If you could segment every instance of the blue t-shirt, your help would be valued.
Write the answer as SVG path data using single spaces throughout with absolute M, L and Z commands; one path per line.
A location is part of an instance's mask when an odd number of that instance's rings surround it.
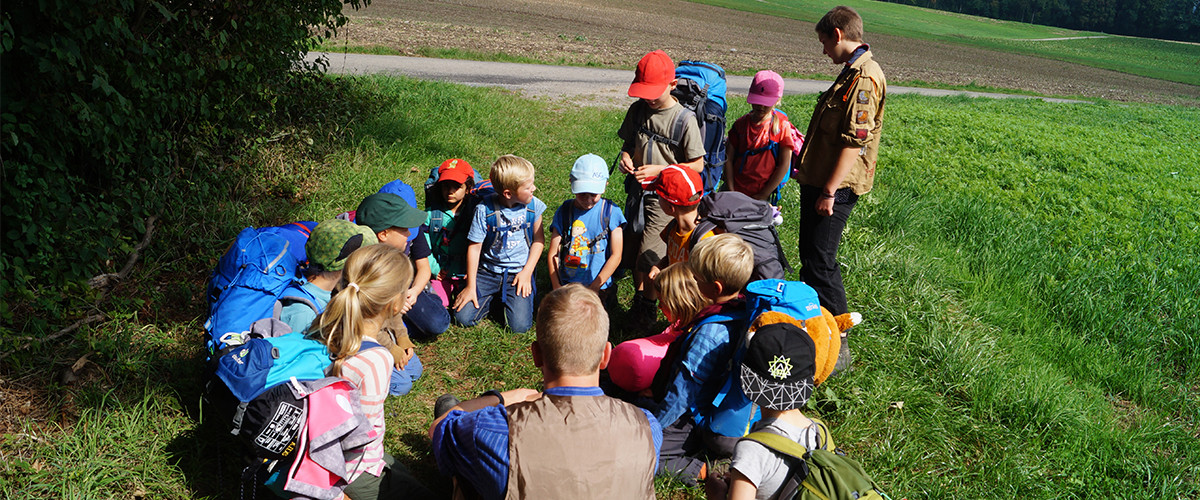
M 535 196 L 528 207 L 533 213 L 529 215 L 526 205 L 517 203 L 508 209 L 499 204 L 498 195 L 492 200 L 496 212 L 495 217 L 496 227 L 488 227 L 487 216 L 489 201 L 485 199 L 476 208 L 468 235 L 468 240 L 473 243 L 483 243 L 488 232 L 493 231 L 497 233 L 491 243 L 490 247 L 481 249 L 480 267 L 494 273 L 511 272 L 520 271 L 526 264 L 529 258 L 530 243 L 526 241 L 526 225 L 533 225 L 546 209 L 546 205 Z
M 311 307 L 303 303 L 293 302 L 283 307 L 280 314 L 280 321 L 289 325 L 293 332 L 305 332 L 316 318 L 317 314 Z M 324 290 L 306 281 L 301 288 L 313 295 L 315 304 L 319 309 L 323 310 L 331 299 L 332 291 Z
M 565 221 L 566 211 L 561 205 L 554 215 L 551 227 L 568 243 L 565 254 L 559 249 L 559 278 L 562 284 L 579 283 L 585 286 L 590 285 L 599 274 L 607 259 L 608 253 L 609 235 L 611 231 L 625 224 L 626 220 L 620 208 L 606 200 L 602 200 L 586 212 L 576 206 L 572 199 L 570 208 L 575 220 Z M 610 211 L 608 227 L 603 227 L 605 204 L 613 205 Z M 613 282 L 611 276 L 601 288 L 608 288 Z

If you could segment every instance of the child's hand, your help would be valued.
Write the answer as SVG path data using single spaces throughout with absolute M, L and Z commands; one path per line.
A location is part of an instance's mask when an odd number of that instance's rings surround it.
M 403 371 L 404 369 L 415 354 L 414 348 L 410 347 L 404 349 L 400 356 L 396 358 L 396 368 Z
M 661 270 L 657 265 L 651 267 L 647 275 L 649 280 L 654 280 Z
M 501 395 L 504 399 L 505 404 L 507 405 L 515 403 L 535 400 L 541 397 L 541 393 L 532 389 L 524 388 L 519 388 L 501 392 Z
M 515 274 L 512 285 L 516 288 L 518 296 L 523 297 L 528 297 L 532 292 L 531 272 L 527 273 L 522 271 Z
M 455 301 L 454 307 L 455 311 L 461 311 L 467 303 L 471 303 L 477 310 L 479 306 L 476 294 L 474 283 L 468 283 L 459 294 Z
M 405 305 L 405 313 L 412 308 L 421 292 L 421 290 L 409 289 L 406 294 Z
M 622 151 L 619 158 L 619 167 L 624 173 L 629 174 L 634 173 L 634 168 L 632 160 L 628 152 Z
M 664 165 L 644 165 L 639 167 L 634 174 L 638 181 L 644 183 L 649 179 L 657 177 L 666 166 Z

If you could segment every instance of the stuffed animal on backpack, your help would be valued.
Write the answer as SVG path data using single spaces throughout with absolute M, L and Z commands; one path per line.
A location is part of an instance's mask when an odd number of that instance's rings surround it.
M 805 320 L 797 320 L 788 314 L 776 311 L 767 311 L 760 314 L 753 322 L 750 328 L 750 332 L 771 323 L 791 323 L 803 329 L 813 340 L 815 348 L 815 365 L 814 384 L 819 385 L 832 373 L 837 362 L 846 331 L 863 321 L 860 313 L 855 312 L 834 316 L 826 308 L 820 307 L 821 314 Z

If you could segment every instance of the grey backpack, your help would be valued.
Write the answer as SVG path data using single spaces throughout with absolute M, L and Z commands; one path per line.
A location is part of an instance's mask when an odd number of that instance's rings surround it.
M 784 279 L 786 272 L 792 270 L 783 251 L 778 233 L 773 223 L 773 209 L 769 203 L 754 199 L 740 192 L 722 191 L 707 195 L 702 198 L 698 208 L 700 219 L 688 242 L 688 248 L 693 248 L 702 236 L 711 230 L 718 229 L 722 232 L 736 234 L 752 247 L 754 254 L 754 267 L 750 281 L 766 279 Z

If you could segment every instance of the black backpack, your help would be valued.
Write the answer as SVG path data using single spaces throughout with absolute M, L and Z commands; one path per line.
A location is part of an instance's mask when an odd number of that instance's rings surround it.
M 687 243 L 688 248 L 694 248 L 704 234 L 719 228 L 722 232 L 736 234 L 752 247 L 754 254 L 754 267 L 750 281 L 766 279 L 784 279 L 785 275 L 791 268 L 783 251 L 781 241 L 773 223 L 773 209 L 769 203 L 754 199 L 742 193 L 725 191 L 713 193 L 702 198 L 698 209 L 700 218 Z

